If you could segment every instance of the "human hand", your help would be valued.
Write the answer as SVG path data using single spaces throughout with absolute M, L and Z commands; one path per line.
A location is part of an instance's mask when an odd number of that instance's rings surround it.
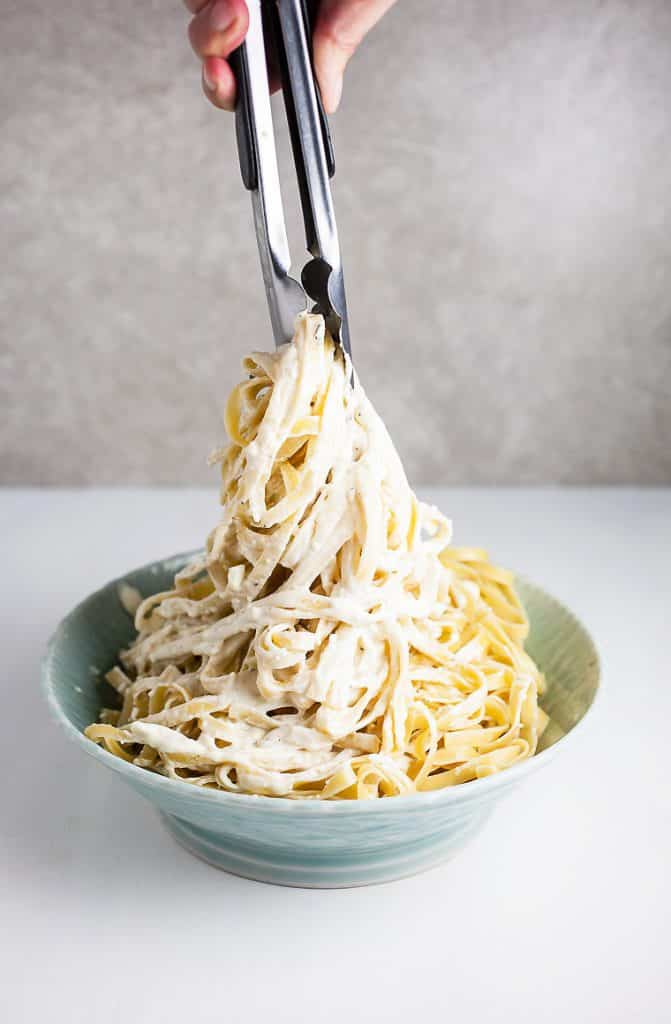
M 327 113 L 333 113 L 337 108 L 341 97 L 343 76 L 347 63 L 365 36 L 396 0 L 320 0 L 313 36 L 313 60 L 324 106 Z M 243 40 L 247 31 L 249 18 L 245 0 L 184 0 L 186 6 L 194 15 L 188 29 L 189 39 L 196 54 L 202 61 L 202 82 L 205 95 L 215 106 L 228 110 L 234 110 L 236 89 L 234 76 L 227 59 Z

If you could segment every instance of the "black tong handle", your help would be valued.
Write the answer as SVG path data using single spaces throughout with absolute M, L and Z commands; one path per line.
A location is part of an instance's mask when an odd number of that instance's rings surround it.
M 237 95 L 235 112 L 237 145 L 242 180 L 246 190 L 255 190 L 258 185 L 258 172 L 250 106 L 249 76 L 245 41 L 228 58 L 236 80 Z M 264 0 L 264 25 L 278 60 L 286 112 L 304 214 L 311 218 L 306 192 L 307 187 L 300 150 L 299 132 L 293 95 L 290 86 L 286 54 L 279 22 L 278 5 L 281 0 Z M 318 84 L 315 80 L 318 111 L 329 177 L 335 175 L 335 157 L 332 139 Z M 312 39 L 312 24 L 306 0 L 302 0 L 303 17 L 308 38 Z M 312 46 L 310 52 L 312 59 Z
M 244 42 L 227 58 L 235 76 L 237 93 L 236 98 L 235 118 L 237 146 L 242 180 L 245 188 L 251 191 L 257 190 L 258 185 L 258 167 L 250 104 L 250 93 L 249 74 L 246 45 Z

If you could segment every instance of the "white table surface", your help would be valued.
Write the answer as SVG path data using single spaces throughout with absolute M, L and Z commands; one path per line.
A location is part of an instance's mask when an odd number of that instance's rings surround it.
M 0 713 L 4 780 L 0 874 L 0 1017 L 8 1022 L 270 1022 L 401 1021 L 516 1022 L 656 1022 L 668 1019 L 671 834 L 669 764 L 671 712 L 671 490 L 435 490 L 427 495 L 453 517 L 457 542 L 485 544 L 497 559 L 528 575 L 570 605 L 592 631 L 602 656 L 605 691 L 590 728 L 568 750 L 504 802 L 485 829 L 454 861 L 422 876 L 369 889 L 310 891 L 273 887 L 225 875 L 189 856 L 168 837 L 151 808 L 100 765 L 82 755 L 50 721 L 38 688 L 39 664 L 49 635 L 68 608 L 106 580 L 153 558 L 198 546 L 219 513 L 213 491 L 97 490 L 83 491 L 0 491 L 0 536 L 2 540 L 2 702 Z

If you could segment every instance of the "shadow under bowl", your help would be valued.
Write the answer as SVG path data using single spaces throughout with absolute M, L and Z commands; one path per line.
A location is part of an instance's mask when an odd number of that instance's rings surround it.
M 501 797 L 564 748 L 594 703 L 599 684 L 599 659 L 588 632 L 565 607 L 534 584 L 519 578 L 515 583 L 531 624 L 526 648 L 547 678 L 548 688 L 541 702 L 550 719 L 536 756 L 492 776 L 447 789 L 373 801 L 298 801 L 204 789 L 150 772 L 115 757 L 82 735 L 85 728 L 97 719 L 101 706 L 115 706 L 115 693 L 102 677 L 135 635 L 133 621 L 120 602 L 119 587 L 124 582 L 146 596 L 172 587 L 173 574 L 194 555 L 190 553 L 141 567 L 108 584 L 84 600 L 62 621 L 51 639 L 43 665 L 43 690 L 55 719 L 84 751 L 118 773 L 133 789 L 157 807 L 169 831 L 187 850 L 228 872 L 266 882 L 305 887 L 343 887 L 379 883 L 415 874 L 448 860 L 480 829 Z

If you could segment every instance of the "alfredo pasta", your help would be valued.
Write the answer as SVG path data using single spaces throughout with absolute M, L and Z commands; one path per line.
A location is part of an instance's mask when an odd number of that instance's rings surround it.
M 373 798 L 446 787 L 487 776 L 532 755 L 547 718 L 537 703 L 544 681 L 522 646 L 528 628 L 509 573 L 491 565 L 481 550 L 450 547 L 451 525 L 437 510 L 416 501 L 391 440 L 341 354 L 325 333 L 321 316 L 300 316 L 293 342 L 274 353 L 255 354 L 243 363 L 249 377 L 232 392 L 225 415 L 231 445 L 213 456 L 222 466 L 222 518 L 208 539 L 205 554 L 176 575 L 173 590 L 146 598 L 136 610 L 137 639 L 107 676 L 122 700 L 120 711 L 105 711 L 86 734 L 120 757 L 173 778 L 230 791 L 298 798 Z

